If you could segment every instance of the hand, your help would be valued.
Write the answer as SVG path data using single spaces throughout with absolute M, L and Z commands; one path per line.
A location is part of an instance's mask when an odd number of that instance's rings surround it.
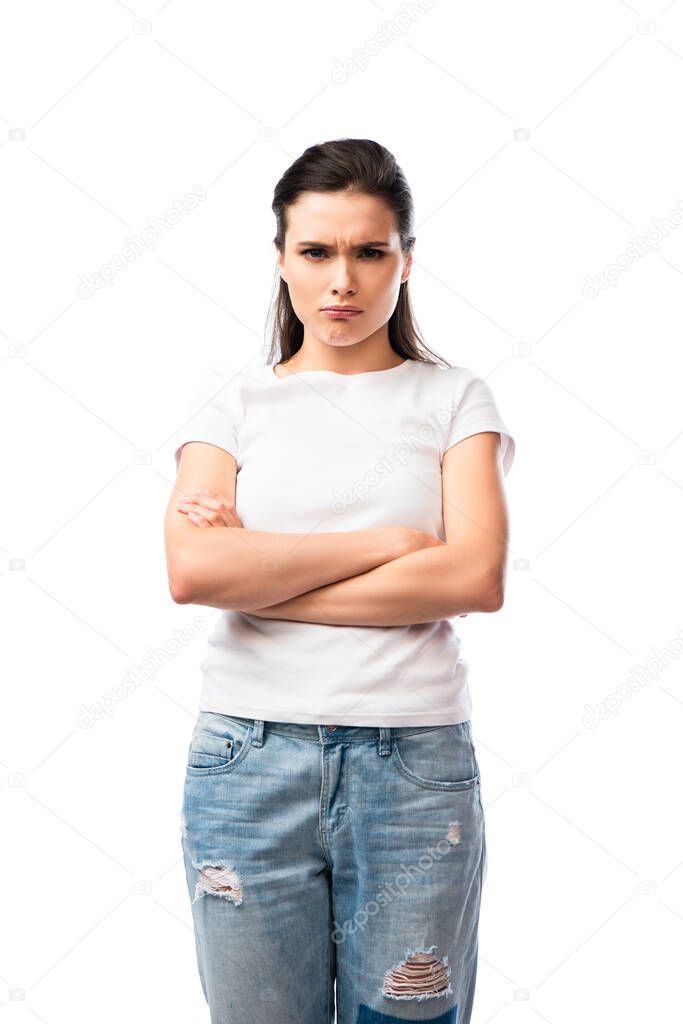
M 191 522 L 195 525 L 202 528 L 211 527 L 244 527 L 238 515 L 234 504 L 228 502 L 224 496 L 204 489 L 194 491 L 193 496 L 184 496 L 177 504 L 178 511 L 187 515 Z

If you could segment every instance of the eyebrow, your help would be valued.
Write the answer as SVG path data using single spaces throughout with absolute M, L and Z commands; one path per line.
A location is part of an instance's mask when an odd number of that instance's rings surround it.
M 368 247 L 383 248 L 390 248 L 390 243 L 382 241 L 367 241 L 352 247 L 352 248 L 359 249 Z M 335 248 L 330 246 L 323 242 L 317 241 L 301 241 L 296 244 L 300 246 L 307 246 L 325 248 Z

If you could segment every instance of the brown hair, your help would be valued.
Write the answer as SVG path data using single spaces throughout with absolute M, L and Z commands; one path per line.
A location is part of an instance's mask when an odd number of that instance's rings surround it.
M 276 218 L 276 234 L 273 240 L 280 252 L 284 254 L 287 223 L 287 208 L 304 192 L 335 192 L 344 190 L 359 194 L 378 195 L 394 210 L 403 255 L 407 254 L 416 240 L 413 234 L 414 208 L 412 196 L 403 172 L 390 152 L 380 144 L 370 139 L 343 138 L 310 146 L 286 170 L 275 187 L 272 208 Z M 299 350 L 303 342 L 304 328 L 293 308 L 287 285 L 276 269 L 277 290 L 267 318 L 272 324 L 267 362 L 285 362 Z M 389 342 L 393 350 L 402 358 L 451 366 L 446 361 L 428 348 L 420 334 L 411 305 L 407 280 L 400 285 L 398 301 L 388 323 Z

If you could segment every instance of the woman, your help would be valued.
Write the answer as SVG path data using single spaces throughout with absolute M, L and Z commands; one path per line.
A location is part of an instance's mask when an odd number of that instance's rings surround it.
M 279 282 L 270 355 L 221 382 L 213 399 L 177 440 L 177 490 L 165 516 L 169 587 L 175 601 L 221 608 L 203 663 L 200 709 L 190 745 L 183 797 L 182 847 L 193 916 L 200 977 L 213 1022 L 224 1024 L 332 1024 L 336 1007 L 338 1024 L 380 1024 L 408 1020 L 468 1023 L 475 989 L 479 908 L 486 856 L 479 770 L 472 740 L 467 670 L 451 618 L 502 607 L 508 525 L 502 478 L 513 461 L 514 446 L 488 385 L 468 369 L 431 359 L 413 321 L 408 292 L 413 242 L 413 203 L 404 175 L 387 149 L 370 140 L 342 139 L 311 147 L 287 170 L 274 191 Z

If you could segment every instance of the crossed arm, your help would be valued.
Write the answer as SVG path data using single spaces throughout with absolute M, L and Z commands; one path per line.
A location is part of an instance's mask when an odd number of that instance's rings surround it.
M 495 571 L 487 575 L 466 550 L 459 546 L 444 543 L 397 558 L 359 575 L 315 589 L 274 605 L 248 613 L 258 617 L 354 626 L 396 626 L 429 622 L 464 614 L 472 610 L 493 611 L 497 605 L 499 589 Z
M 255 617 L 356 626 L 397 626 L 435 621 L 474 611 L 491 612 L 499 609 L 503 602 L 508 527 L 497 432 L 483 432 L 460 441 L 445 453 L 442 468 L 442 495 L 445 542 L 423 535 L 427 543 L 417 550 L 382 556 L 363 567 L 337 574 L 344 577 L 330 583 L 289 588 L 286 599 L 258 608 L 258 601 L 222 603 L 212 596 L 200 597 L 195 603 L 237 608 Z M 337 535 L 338 543 L 354 543 L 350 535 Z M 250 534 L 255 538 L 255 531 L 245 531 L 245 538 Z

